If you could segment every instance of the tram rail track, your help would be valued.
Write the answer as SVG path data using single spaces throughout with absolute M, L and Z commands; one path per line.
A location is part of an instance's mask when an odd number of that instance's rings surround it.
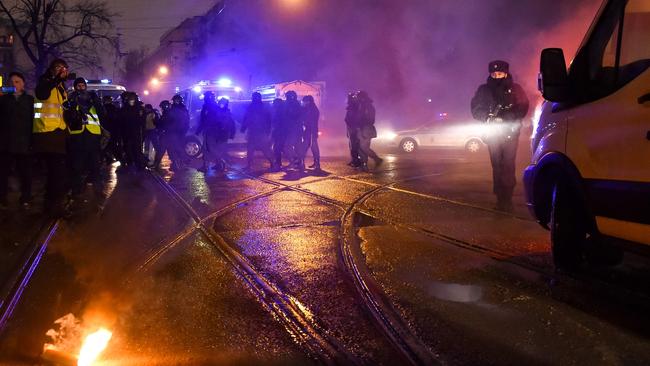
M 194 220 L 198 230 L 201 234 L 228 262 L 245 282 L 257 298 L 285 328 L 300 345 L 306 348 L 308 355 L 323 364 L 360 364 L 360 362 L 326 332 L 309 314 L 305 313 L 300 303 L 292 296 L 284 292 L 257 271 L 247 258 L 233 248 L 206 223 L 210 218 L 201 218 L 196 212 L 171 185 L 158 175 L 152 174 L 154 178 L 161 186 L 188 215 Z M 276 189 L 247 198 L 247 202 L 273 193 Z M 219 210 L 225 212 L 242 204 L 236 202 Z
M 13 313 L 21 299 L 24 292 L 31 280 L 39 265 L 42 258 L 45 253 L 50 242 L 58 230 L 60 221 L 59 219 L 45 221 L 32 241 L 29 246 L 21 266 L 4 286 L 2 290 L 0 301 L 0 334 L 3 333 Z
M 397 350 L 412 364 L 445 364 L 444 360 L 422 342 L 411 327 L 401 317 L 372 275 L 362 259 L 362 255 L 357 236 L 358 227 L 355 218 L 355 214 L 362 214 L 376 220 L 395 227 L 410 230 L 466 250 L 477 252 L 498 261 L 509 263 L 537 273 L 552 281 L 581 281 L 585 279 L 572 274 L 560 273 L 516 259 L 516 254 L 498 250 L 482 245 L 465 241 L 437 231 L 400 222 L 379 216 L 362 208 L 363 203 L 380 192 L 389 191 L 419 196 L 432 200 L 512 217 L 513 219 L 528 220 L 523 218 L 499 212 L 483 207 L 426 194 L 395 188 L 396 184 L 440 174 L 436 173 L 416 176 L 384 184 L 377 184 L 348 176 L 334 175 L 295 184 L 287 184 L 263 177 L 256 176 L 240 170 L 230 168 L 242 176 L 271 185 L 273 189 L 250 196 L 225 206 L 203 218 L 196 217 L 203 228 L 212 221 L 253 201 L 284 191 L 292 191 L 306 195 L 326 204 L 334 206 L 343 212 L 340 221 L 340 250 L 344 265 L 352 278 L 355 286 L 368 311 Z M 305 185 L 334 179 L 338 179 L 363 184 L 373 188 L 359 195 L 351 204 L 305 189 Z M 227 243 L 223 242 L 231 250 L 239 253 Z

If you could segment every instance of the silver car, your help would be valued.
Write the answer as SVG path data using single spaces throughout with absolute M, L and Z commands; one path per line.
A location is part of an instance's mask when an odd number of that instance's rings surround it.
M 471 153 L 476 153 L 482 150 L 485 146 L 482 139 L 485 128 L 483 124 L 472 122 L 468 123 L 454 122 L 444 120 L 433 122 L 423 125 L 416 129 L 400 131 L 383 131 L 380 129 L 378 135 L 378 142 L 397 149 L 401 152 L 408 153 L 413 153 L 419 149 L 428 148 L 447 148 L 464 149 Z

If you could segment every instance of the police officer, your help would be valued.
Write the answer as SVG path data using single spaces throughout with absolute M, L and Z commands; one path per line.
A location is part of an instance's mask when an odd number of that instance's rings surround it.
M 303 97 L 302 117 L 304 128 L 304 133 L 303 137 L 304 145 L 302 155 L 303 161 L 306 155 L 307 151 L 311 146 L 311 148 L 313 159 L 313 164 L 309 166 L 309 167 L 320 171 L 320 152 L 318 144 L 318 135 L 319 131 L 318 124 L 320 116 L 319 110 L 315 103 L 313 96 L 308 95 Z
M 156 170 L 161 170 L 160 164 L 163 157 L 165 153 L 169 154 L 171 161 L 173 153 L 169 148 L 167 141 L 166 130 L 169 123 L 169 110 L 172 104 L 167 100 L 162 100 L 159 105 L 161 113 L 156 125 L 157 132 L 158 136 L 158 148 L 155 152 L 154 160 L 152 168 Z
M 67 63 L 61 59 L 55 59 L 50 64 L 47 71 L 40 77 L 35 90 L 34 113 L 32 141 L 33 150 L 45 164 L 47 172 L 44 208 L 46 213 L 56 216 L 64 214 L 63 198 L 65 194 L 66 174 L 66 142 L 68 134 L 67 125 L 63 116 L 63 105 L 67 99 L 65 83 L 69 75 Z
M 277 98 L 273 100 L 272 111 L 272 137 L 275 168 L 278 169 L 282 166 L 282 154 L 284 154 L 287 135 L 287 131 L 284 113 L 284 100 Z
M 256 151 L 261 151 L 269 161 L 271 170 L 277 170 L 273 157 L 273 153 L 271 147 L 271 140 L 272 118 L 271 113 L 263 103 L 261 94 L 258 92 L 254 92 L 251 98 L 251 102 L 246 111 L 242 123 L 241 130 L 242 134 L 247 132 L 247 165 L 246 169 L 252 168 L 254 159 L 254 155 Z
M 359 140 L 357 135 L 358 127 L 356 124 L 358 120 L 359 106 L 358 99 L 355 91 L 348 94 L 345 120 L 346 124 L 347 133 L 349 140 L 349 145 L 351 160 L 348 165 L 352 167 L 357 167 L 361 166 L 361 160 L 359 154 Z
M 302 109 L 300 103 L 297 98 L 297 93 L 294 91 L 289 91 L 285 94 L 286 98 L 284 109 L 284 118 L 287 130 L 287 135 L 286 148 L 292 163 L 286 168 L 294 168 L 304 172 L 305 167 L 303 158 L 302 157 L 304 128 L 302 122 Z
M 204 93 L 204 103 L 201 112 L 199 125 L 195 133 L 199 136 L 202 132 L 204 136 L 204 143 L 203 166 L 198 170 L 207 173 L 210 168 L 211 163 L 215 163 L 213 168 L 219 171 L 225 170 L 226 164 L 225 158 L 228 139 L 234 138 L 235 123 L 229 108 L 229 103 L 227 98 L 222 98 L 217 102 L 215 99 L 215 94 L 211 91 Z
M 123 99 L 124 103 L 121 110 L 121 123 L 124 140 L 124 148 L 126 155 L 125 164 L 133 170 L 143 170 L 145 166 L 143 152 L 142 154 L 144 122 L 145 122 L 144 110 L 136 93 L 132 92 L 123 93 Z
M 171 163 L 170 169 L 174 171 L 182 169 L 184 165 L 184 150 L 183 148 L 184 138 L 189 128 L 189 112 L 184 103 L 182 96 L 178 94 L 172 97 L 172 103 L 168 109 L 163 109 L 164 113 L 159 124 L 163 132 L 160 138 L 161 153 L 156 155 L 154 166 L 158 168 L 164 152 L 168 152 Z
M 81 194 L 84 186 L 84 176 L 87 172 L 86 182 L 93 184 L 96 193 L 101 193 L 100 164 L 101 149 L 100 145 L 101 133 L 100 115 L 103 115 L 103 106 L 97 94 L 93 91 L 88 91 L 86 82 L 84 78 L 76 78 L 73 83 L 74 91 L 69 95 L 68 108 L 78 113 L 77 121 L 73 123 L 69 121 L 68 128 L 70 135 L 68 146 L 68 161 L 70 165 L 70 184 L 73 198 Z
M 474 118 L 488 124 L 488 134 L 485 139 L 489 149 L 491 163 L 493 171 L 493 191 L 497 198 L 497 204 L 496 209 L 507 212 L 512 212 L 513 208 L 512 197 L 516 183 L 515 172 L 515 161 L 521 122 L 528 112 L 529 102 L 522 87 L 514 82 L 509 70 L 509 65 L 506 61 L 497 60 L 489 63 L 489 76 L 486 83 L 480 86 L 476 92 L 471 102 L 471 108 Z
M 115 105 L 111 96 L 106 95 L 102 97 L 104 113 L 103 119 L 101 121 L 102 127 L 110 133 L 108 144 L 103 153 L 103 158 L 107 164 L 111 164 L 115 159 L 122 160 L 121 137 L 121 132 L 119 129 L 119 108 Z
M 373 101 L 365 91 L 360 91 L 356 93 L 357 105 L 356 121 L 354 123 L 357 127 L 356 133 L 359 143 L 359 148 L 360 168 L 366 172 L 368 169 L 367 165 L 369 157 L 373 159 L 377 168 L 383 161 L 371 148 L 371 143 L 372 139 L 377 137 L 376 129 L 374 125 L 375 121 L 375 109 L 373 105 Z

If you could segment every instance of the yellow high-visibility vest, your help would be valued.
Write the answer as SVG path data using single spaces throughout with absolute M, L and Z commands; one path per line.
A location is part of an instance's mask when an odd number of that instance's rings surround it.
M 67 98 L 67 93 L 64 92 L 63 98 L 56 86 L 51 91 L 48 100 L 41 100 L 35 99 L 34 106 L 34 112 L 33 133 L 44 133 L 53 131 L 57 129 L 66 129 L 66 124 L 63 118 L 63 104 Z
M 80 130 L 75 130 L 69 129 L 71 135 L 77 134 L 81 134 L 85 129 L 92 134 L 101 135 L 101 128 L 98 113 L 93 105 L 88 111 L 87 115 L 87 122 L 83 124 Z M 77 110 L 79 111 L 79 106 L 77 106 Z

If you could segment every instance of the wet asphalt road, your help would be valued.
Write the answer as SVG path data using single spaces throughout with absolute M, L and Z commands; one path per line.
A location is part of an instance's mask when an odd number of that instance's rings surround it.
M 113 174 L 108 201 L 100 212 L 82 204 L 73 218 L 62 223 L 10 323 L 0 338 L 0 363 L 38 364 L 46 333 L 56 319 L 70 312 L 80 318 L 86 331 L 103 325 L 115 332 L 101 364 L 129 365 L 224 364 L 407 364 L 411 363 L 468 364 L 530 364 L 623 365 L 650 364 L 648 260 L 630 255 L 616 268 L 600 268 L 573 275 L 555 273 L 552 267 L 547 232 L 531 220 L 524 206 L 522 186 L 517 186 L 514 215 L 494 211 L 487 154 L 469 156 L 461 152 L 444 151 L 416 156 L 388 155 L 384 166 L 365 174 L 345 166 L 345 158 L 324 158 L 322 173 L 265 172 L 262 160 L 252 172 L 239 171 L 245 160 L 233 153 L 232 169 L 225 174 L 203 174 L 194 169 L 162 174 L 166 187 L 151 174 Z

